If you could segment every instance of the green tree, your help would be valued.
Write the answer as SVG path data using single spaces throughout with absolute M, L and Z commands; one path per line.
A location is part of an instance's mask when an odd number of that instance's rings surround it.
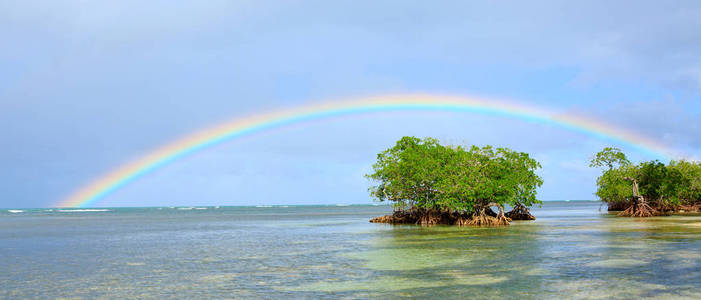
M 597 190 L 596 195 L 603 201 L 609 203 L 609 206 L 623 203 L 628 207 L 618 215 L 627 216 L 644 217 L 671 212 L 679 209 L 679 204 L 692 205 L 701 204 L 701 162 L 673 161 L 666 165 L 658 160 L 639 163 L 633 166 L 619 149 L 613 148 L 605 148 L 592 159 L 591 167 L 607 167 L 603 171 L 602 175 L 597 178 Z
M 624 208 L 632 198 L 632 189 L 630 183 L 624 178 L 634 176 L 631 172 L 635 171 L 635 167 L 631 167 L 631 164 L 627 157 L 619 148 L 610 147 L 606 147 L 594 155 L 590 162 L 590 167 L 602 168 L 602 175 L 597 178 L 597 190 L 596 194 L 600 200 L 607 203 L 610 211 Z
M 672 161 L 667 165 L 672 178 L 668 180 L 665 190 L 667 194 L 674 194 L 676 199 L 679 203 L 689 205 L 701 202 L 701 162 L 691 162 L 682 160 L 680 161 Z
M 373 166 L 374 172 L 365 176 L 380 184 L 370 187 L 370 194 L 381 202 L 387 200 L 395 202 L 395 207 L 402 208 L 410 207 L 433 208 L 436 203 L 437 191 L 435 185 L 439 178 L 441 159 L 439 158 L 441 146 L 436 139 L 428 138 L 423 140 L 413 137 L 404 137 L 397 142 L 395 146 L 378 154 L 377 161 Z
M 590 163 L 590 167 L 597 167 L 599 168 L 606 167 L 610 170 L 619 167 L 629 165 L 630 163 L 625 154 L 618 148 L 609 147 L 605 147 L 604 149 L 596 154 L 594 158 L 592 158 Z
M 635 177 L 639 183 L 640 191 L 647 201 L 660 203 L 664 202 L 665 195 L 664 194 L 663 185 L 667 179 L 667 170 L 666 165 L 656 160 L 654 161 L 644 162 L 640 163 L 639 170 Z
M 541 167 L 540 163 L 530 157 L 527 153 L 510 151 L 505 155 L 510 166 L 510 170 L 508 173 L 511 177 L 511 185 L 516 187 L 514 197 L 508 199 L 507 203 L 514 208 L 505 216 L 515 220 L 535 220 L 534 216 L 530 214 L 529 207 L 536 204 L 543 204 L 536 197 L 536 190 L 544 183 L 540 176 L 536 175 L 535 171 Z
M 601 201 L 609 203 L 620 203 L 628 201 L 633 197 L 632 190 L 630 183 L 624 178 L 633 178 L 638 172 L 638 166 L 626 165 L 604 171 L 602 175 L 597 178 L 597 188 L 596 195 Z
M 391 201 L 402 218 L 425 224 L 434 224 L 440 222 L 480 225 L 508 224 L 508 219 L 504 216 L 503 209 L 505 204 L 529 206 L 540 202 L 536 198 L 536 190 L 544 181 L 534 173 L 541 165 L 525 153 L 514 151 L 506 148 L 450 146 L 442 146 L 433 138 L 420 139 L 413 137 L 403 137 L 393 147 L 378 154 L 377 161 L 373 166 L 373 172 L 365 176 L 377 184 L 369 189 L 371 196 L 380 201 Z M 486 218 L 491 206 L 499 206 L 499 213 L 496 218 Z M 471 219 L 466 218 L 471 213 Z

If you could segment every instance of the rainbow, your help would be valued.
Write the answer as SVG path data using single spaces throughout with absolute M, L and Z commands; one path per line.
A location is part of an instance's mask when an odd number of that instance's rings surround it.
M 155 150 L 140 158 L 120 167 L 90 183 L 53 206 L 60 207 L 84 207 L 90 205 L 139 178 L 174 161 L 201 150 L 223 142 L 270 129 L 301 122 L 347 115 L 389 111 L 433 111 L 468 112 L 512 118 L 550 125 L 572 130 L 598 138 L 621 144 L 656 158 L 667 159 L 674 156 L 673 152 L 662 144 L 645 137 L 623 129 L 612 126 L 600 121 L 572 114 L 555 114 L 545 110 L 512 102 L 469 97 L 418 94 L 420 95 L 397 95 L 362 98 L 353 100 L 324 102 L 241 118 L 191 134 Z

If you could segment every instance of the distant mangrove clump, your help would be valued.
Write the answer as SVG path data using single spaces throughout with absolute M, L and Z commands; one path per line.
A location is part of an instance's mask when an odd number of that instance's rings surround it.
M 518 152 L 505 148 L 441 145 L 435 138 L 402 137 L 393 147 L 378 154 L 372 173 L 365 176 L 377 184 L 369 189 L 371 196 L 379 201 L 391 201 L 394 208 L 393 214 L 374 218 L 371 222 L 399 224 L 421 224 L 428 225 L 439 224 L 462 225 L 507 225 L 513 220 L 535 220 L 528 209 L 533 205 L 542 203 L 536 199 L 536 190 L 544 181 L 534 172 L 542 166 L 526 153 Z M 512 206 L 513 210 L 505 214 L 504 205 Z M 498 207 L 498 212 L 493 212 L 492 207 Z
M 647 217 L 659 215 L 667 215 L 678 212 L 701 212 L 701 163 L 685 161 L 671 161 L 666 165 L 657 160 L 634 164 L 629 161 L 626 155 L 618 148 L 606 147 L 592 158 L 590 166 L 602 168 L 602 174 L 597 179 L 597 189 L 596 194 L 600 200 L 607 203 L 609 211 L 619 211 L 618 216 L 641 217 Z

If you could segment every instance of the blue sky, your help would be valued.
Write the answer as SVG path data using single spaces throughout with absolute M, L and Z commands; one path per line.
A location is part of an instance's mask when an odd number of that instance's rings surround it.
M 693 158 L 701 154 L 701 6 L 698 2 L 620 1 L 536 1 L 504 5 L 498 2 L 354 1 L 0 1 L 0 167 L 0 207 L 42 207 L 51 205 L 100 175 L 178 137 L 238 117 L 330 99 L 413 92 L 487 96 L 540 106 L 558 112 L 574 112 L 597 118 L 663 142 Z M 404 135 L 433 136 L 450 143 L 492 144 L 529 152 L 543 163 L 541 200 L 592 199 L 598 172 L 587 167 L 589 157 L 608 142 L 565 130 L 527 122 L 472 114 L 400 112 L 346 117 L 327 121 L 299 124 L 236 140 L 180 160 L 132 183 L 96 204 L 100 206 L 221 205 L 370 203 L 365 177 L 376 154 Z M 623 146 L 635 160 L 651 159 Z

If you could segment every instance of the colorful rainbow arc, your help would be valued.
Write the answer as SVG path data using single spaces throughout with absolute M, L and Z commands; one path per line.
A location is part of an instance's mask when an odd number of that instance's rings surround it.
M 200 131 L 169 144 L 123 166 L 92 182 L 55 205 L 59 207 L 78 207 L 89 206 L 107 195 L 154 170 L 195 152 L 229 140 L 258 132 L 299 122 L 345 115 L 387 111 L 404 111 L 409 110 L 432 111 L 468 112 L 513 118 L 569 129 L 602 139 L 622 144 L 656 158 L 667 159 L 676 155 L 672 151 L 660 143 L 625 130 L 611 126 L 599 121 L 570 114 L 553 114 L 539 108 L 501 101 L 467 97 L 432 95 L 396 95 L 390 96 L 362 98 L 357 100 L 326 102 L 243 118 Z

